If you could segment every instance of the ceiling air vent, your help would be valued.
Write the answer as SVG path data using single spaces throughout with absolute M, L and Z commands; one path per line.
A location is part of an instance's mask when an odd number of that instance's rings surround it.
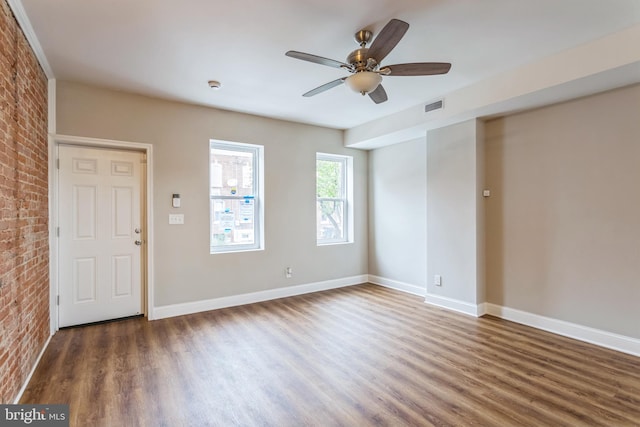
M 438 100 L 438 101 L 428 104 L 425 107 L 425 113 L 443 108 L 443 100 Z

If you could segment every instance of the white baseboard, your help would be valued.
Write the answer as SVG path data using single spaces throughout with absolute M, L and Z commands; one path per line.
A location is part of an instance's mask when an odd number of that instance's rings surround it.
M 568 322 L 493 304 L 486 303 L 486 313 L 500 318 L 536 328 L 560 335 L 586 342 L 636 356 L 640 356 L 640 339 L 633 338 Z
M 360 284 L 367 282 L 424 297 L 426 303 L 476 317 L 488 314 L 507 320 L 618 351 L 640 357 L 640 340 L 633 338 L 534 314 L 489 303 L 474 304 L 450 298 L 428 293 L 421 287 L 373 275 L 361 275 L 351 277 L 250 293 L 199 301 L 154 307 L 152 320 L 178 316 L 229 307 L 265 301 Z M 28 379 L 16 400 L 18 401 L 35 369 L 35 365 Z M 38 358 L 37 365 L 49 342 L 49 338 Z
M 250 293 L 212 299 L 154 307 L 152 320 L 178 316 L 235 306 L 243 305 L 315 292 L 366 283 L 368 279 L 367 275 L 356 276 L 313 283 L 288 287 L 279 288 Z
M 13 402 L 14 404 L 18 404 L 35 371 L 51 340 L 53 334 L 50 334 L 34 363 L 32 368 Z
M 398 281 L 377 276 L 373 275 L 368 275 L 368 282 L 385 287 L 389 288 L 424 297 L 426 293 L 426 289 L 422 287 Z
M 458 300 L 433 294 L 427 293 L 425 296 L 425 302 L 432 305 L 452 310 L 458 312 L 476 317 L 482 316 L 485 312 L 485 305 L 481 304 L 477 305 L 463 301 Z

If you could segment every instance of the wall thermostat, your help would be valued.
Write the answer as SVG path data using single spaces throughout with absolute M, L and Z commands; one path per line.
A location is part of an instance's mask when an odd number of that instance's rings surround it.
M 180 195 L 180 194 L 179 194 L 176 193 L 172 194 L 172 206 L 175 208 L 179 208 L 181 204 Z

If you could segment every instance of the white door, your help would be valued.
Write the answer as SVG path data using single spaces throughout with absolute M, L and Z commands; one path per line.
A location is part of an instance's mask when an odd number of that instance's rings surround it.
M 143 154 L 138 152 L 68 146 L 60 145 L 59 151 L 59 326 L 61 327 L 119 318 L 142 313 L 142 281 L 141 256 L 143 236 L 141 207 L 142 169 Z

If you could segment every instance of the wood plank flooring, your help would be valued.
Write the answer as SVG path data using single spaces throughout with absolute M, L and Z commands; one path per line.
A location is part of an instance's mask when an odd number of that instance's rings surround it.
M 640 426 L 640 359 L 491 317 L 477 319 L 426 305 L 421 298 L 368 284 L 267 302 L 150 322 L 134 319 L 60 331 L 54 336 L 22 399 L 21 403 L 70 403 L 71 426 L 407 426 Z

